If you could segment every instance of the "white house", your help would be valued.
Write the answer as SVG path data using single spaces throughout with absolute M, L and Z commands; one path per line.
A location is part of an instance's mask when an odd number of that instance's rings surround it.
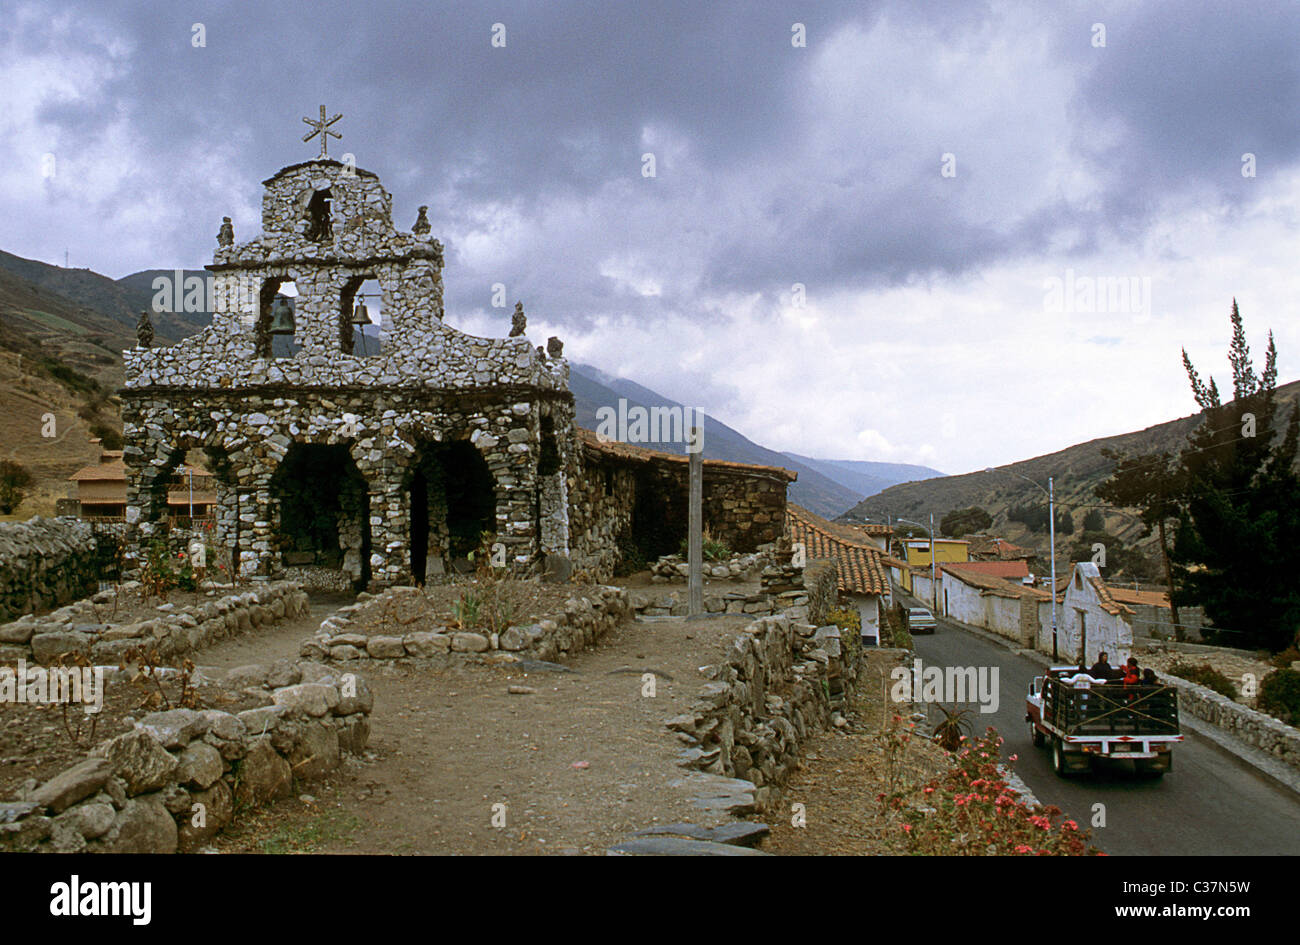
M 1113 597 L 1094 563 L 1086 561 L 1076 563 L 1058 609 L 1058 634 L 1057 647 L 1061 660 L 1092 665 L 1101 651 L 1107 651 L 1111 665 L 1117 666 L 1130 656 L 1133 644 L 1133 610 Z M 1038 649 L 1051 652 L 1051 629 L 1049 616 L 1041 630 Z

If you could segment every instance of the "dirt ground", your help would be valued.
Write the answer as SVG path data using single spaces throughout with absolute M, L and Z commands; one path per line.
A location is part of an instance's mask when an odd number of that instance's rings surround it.
M 884 815 L 876 796 L 886 791 L 885 754 L 877 734 L 899 709 L 887 696 L 888 670 L 897 663 L 886 652 L 870 651 L 846 730 L 825 731 L 809 740 L 803 763 L 791 778 L 784 793 L 781 817 L 767 820 L 773 830 L 762 849 L 780 855 L 895 855 L 908 853 L 899 824 Z M 902 756 L 899 775 L 903 783 L 918 787 L 948 768 L 947 753 L 926 739 L 914 738 Z M 803 826 L 796 826 L 794 804 L 802 804 Z
M 215 842 L 219 852 L 291 851 L 432 854 L 599 854 L 630 832 L 660 822 L 695 819 L 688 795 L 669 784 L 688 773 L 675 765 L 678 746 L 662 723 L 685 710 L 705 680 L 698 670 L 747 619 L 737 616 L 694 621 L 672 618 L 626 623 L 566 664 L 571 671 L 526 671 L 508 664 L 448 657 L 404 663 L 378 662 L 358 668 L 376 694 L 370 745 L 365 760 L 350 760 L 328 778 L 300 786 L 300 797 L 250 815 Z M 248 648 L 222 644 L 203 653 L 203 664 L 232 666 L 251 661 Z M 262 634 L 257 661 L 286 654 L 287 642 Z M 655 674 L 654 697 L 643 695 L 643 673 Z M 510 686 L 525 686 L 530 692 L 512 695 Z

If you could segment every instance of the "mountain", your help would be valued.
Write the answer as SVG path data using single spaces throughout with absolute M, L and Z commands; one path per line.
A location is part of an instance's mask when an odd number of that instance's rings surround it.
M 925 466 L 867 461 L 815 459 L 786 451 L 785 455 L 812 468 L 862 496 L 869 497 L 891 486 L 902 483 L 944 476 L 942 472 Z
M 788 487 L 790 500 L 824 516 L 833 517 L 862 498 L 863 494 L 840 482 L 799 458 L 762 447 L 734 429 L 705 414 L 704 458 L 783 467 L 798 473 L 798 480 Z M 626 400 L 627 407 L 682 407 L 682 405 L 632 381 L 610 375 L 596 367 L 571 362 L 570 387 L 574 394 L 576 423 L 593 430 L 598 426 L 597 409 L 605 405 L 617 411 L 620 399 Z M 641 445 L 670 452 L 685 453 L 685 444 L 651 441 Z
M 83 318 L 92 332 L 113 331 L 109 326 L 116 326 L 116 333 L 134 345 L 135 327 L 141 310 L 152 307 L 154 292 L 152 285 L 155 276 L 174 276 L 171 270 L 149 270 L 115 280 L 86 269 L 62 268 L 0 251 L 0 272 L 17 278 L 46 297 L 56 296 L 55 305 L 68 307 L 81 314 L 71 320 L 79 323 Z M 172 344 L 210 322 L 210 312 L 153 313 L 151 320 L 159 343 Z M 207 276 L 203 271 L 186 270 L 185 275 Z
M 1092 440 L 1060 451 L 984 471 L 895 485 L 862 501 L 846 512 L 844 518 L 896 519 L 902 517 L 924 522 L 932 512 L 936 522 L 949 511 L 975 506 L 988 510 L 994 521 L 993 530 L 1015 543 L 1046 553 L 1050 543 L 1046 531 L 1036 532 L 1008 519 L 1008 509 L 1033 503 L 1046 505 L 1047 478 L 1054 477 L 1056 508 L 1071 511 L 1077 534 L 1088 507 L 1103 504 L 1093 491 L 1113 471 L 1113 463 L 1101 454 L 1106 447 L 1135 457 L 1183 448 L 1187 434 L 1201 422 L 1200 413 L 1128 433 Z M 1143 527 L 1130 514 L 1101 509 L 1109 533 L 1151 552 L 1155 536 L 1139 540 Z M 1277 410 L 1283 420 L 1300 394 L 1300 380 L 1277 387 Z M 1058 551 L 1072 541 L 1058 532 Z M 1023 476 L 1041 485 L 1041 489 L 1017 476 Z

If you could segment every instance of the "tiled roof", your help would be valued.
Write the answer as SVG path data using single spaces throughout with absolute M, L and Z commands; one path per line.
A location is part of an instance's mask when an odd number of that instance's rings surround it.
M 970 543 L 969 551 L 970 555 L 991 556 L 999 560 L 1012 560 L 1023 557 L 1030 557 L 1034 553 L 1030 550 L 1016 545 L 1002 538 L 983 535 L 968 535 L 967 538 Z
M 950 569 L 945 566 L 945 578 L 950 577 L 966 585 L 979 589 L 982 595 L 997 596 L 1010 599 L 1029 598 L 1045 601 L 1052 599 L 1048 589 L 1033 587 L 980 571 L 964 567 Z
M 885 595 L 889 588 L 889 575 L 883 563 L 884 555 L 878 547 L 864 539 L 853 535 L 850 527 L 830 522 L 797 505 L 786 504 L 786 529 L 791 541 L 804 543 L 807 558 L 829 558 L 837 561 L 840 590 L 850 593 L 869 595 Z
M 1100 606 L 1110 614 L 1133 613 L 1132 609 L 1125 604 L 1119 602 L 1112 596 L 1111 591 L 1101 578 L 1089 576 L 1088 580 L 1094 589 L 1098 597 Z
M 1169 593 L 1162 591 L 1156 591 L 1136 590 L 1115 585 L 1107 585 L 1111 596 L 1115 601 L 1132 606 L 1145 605 L 1166 608 L 1170 607 Z
M 124 461 L 120 457 L 106 462 L 99 462 L 86 466 L 69 477 L 69 481 L 85 481 L 104 480 L 125 482 L 126 477 Z
M 967 562 L 939 563 L 940 568 L 945 571 L 956 570 L 962 570 L 981 573 L 1008 579 L 1029 577 L 1028 564 L 1022 559 L 1015 559 L 1006 561 L 975 561 Z
M 688 456 L 660 451 L 618 441 L 602 439 L 596 432 L 577 426 L 577 433 L 585 448 L 592 452 L 635 462 L 665 462 L 686 465 L 690 462 Z M 741 472 L 760 473 L 782 477 L 789 482 L 797 481 L 797 473 L 784 467 L 749 464 L 706 458 L 703 463 L 706 468 Z

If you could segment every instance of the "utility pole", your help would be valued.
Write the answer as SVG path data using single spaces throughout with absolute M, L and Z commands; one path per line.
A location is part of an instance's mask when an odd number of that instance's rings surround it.
M 930 513 L 930 545 L 932 594 L 932 603 L 933 613 L 938 616 L 937 599 L 936 566 L 937 549 L 935 543 L 934 526 L 934 518 L 933 513 Z
M 1055 519 L 1054 506 L 1054 477 L 1049 476 L 1048 485 L 1049 511 L 1049 524 L 1051 548 L 1051 585 L 1053 660 L 1059 660 L 1058 647 L 1058 632 L 1056 598 L 1057 593 L 1056 572 Z
M 702 450 L 688 451 L 689 496 L 688 511 L 688 616 L 699 616 L 703 614 L 702 541 Z M 698 443 L 702 431 L 696 426 L 692 431 L 692 443 Z

